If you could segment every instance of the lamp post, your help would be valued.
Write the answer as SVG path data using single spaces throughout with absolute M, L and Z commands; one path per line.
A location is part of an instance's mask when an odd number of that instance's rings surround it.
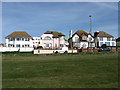
M 92 21 L 91 17 L 93 16 L 89 15 L 90 19 L 90 29 L 89 33 L 92 34 Z

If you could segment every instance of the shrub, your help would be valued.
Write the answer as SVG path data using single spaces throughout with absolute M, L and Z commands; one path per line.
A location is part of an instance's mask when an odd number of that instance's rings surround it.
M 105 48 L 106 48 L 106 44 L 104 44 L 100 47 Z
M 38 46 L 37 49 L 43 49 L 43 47 L 42 46 Z

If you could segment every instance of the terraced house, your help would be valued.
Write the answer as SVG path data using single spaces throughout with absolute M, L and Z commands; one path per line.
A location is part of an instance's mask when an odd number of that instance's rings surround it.
M 5 37 L 6 41 L 6 47 L 33 47 L 32 38 L 27 32 L 21 31 L 16 31 L 12 33 Z
M 116 46 L 116 42 L 115 38 L 111 35 L 103 31 L 99 31 L 94 33 L 95 43 L 96 47 L 100 47 L 104 44 L 106 44 L 106 46 Z
M 66 43 L 67 41 L 65 35 L 59 32 L 53 31 L 46 31 L 41 37 L 42 42 L 41 46 L 44 48 L 48 48 L 55 49 L 63 47 L 66 47 Z
M 72 30 L 70 30 L 70 35 L 69 42 L 69 47 L 72 48 L 84 48 L 91 47 L 91 48 L 95 47 L 94 38 L 89 32 L 89 34 L 86 32 L 82 30 L 79 30 L 72 35 L 71 34 L 72 34 Z

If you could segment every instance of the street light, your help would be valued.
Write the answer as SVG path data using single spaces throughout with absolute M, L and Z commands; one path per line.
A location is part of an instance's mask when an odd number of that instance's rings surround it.
M 90 29 L 89 33 L 92 34 L 92 21 L 91 17 L 93 16 L 89 15 L 90 19 Z

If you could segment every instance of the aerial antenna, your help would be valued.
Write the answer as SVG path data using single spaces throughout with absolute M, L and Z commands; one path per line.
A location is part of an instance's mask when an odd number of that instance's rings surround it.
M 90 29 L 89 33 L 92 34 L 92 18 L 91 17 L 93 16 L 89 15 L 90 19 Z

